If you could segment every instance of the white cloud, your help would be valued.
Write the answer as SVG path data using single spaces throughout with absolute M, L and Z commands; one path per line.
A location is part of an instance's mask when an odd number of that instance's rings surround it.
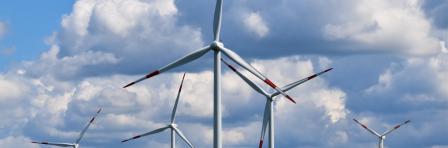
M 266 36 L 269 32 L 269 29 L 266 23 L 263 19 L 260 13 L 254 12 L 250 12 L 252 13 L 247 14 L 243 21 L 244 23 L 244 24 L 248 30 L 256 34 L 258 36 L 256 37 L 262 38 Z
M 2 147 L 3 148 L 15 148 L 19 147 L 34 148 L 39 148 L 40 146 L 36 144 L 32 144 L 30 139 L 28 137 L 18 136 L 11 136 L 1 139 L 0 140 L 0 144 Z
M 383 94 L 395 93 L 402 94 L 406 98 L 413 97 L 421 98 L 416 100 L 422 100 L 422 98 L 433 98 L 433 101 L 442 101 L 446 102 L 448 97 L 448 85 L 445 83 L 440 83 L 448 81 L 447 74 L 448 76 L 448 69 L 446 65 L 448 64 L 448 55 L 445 53 L 441 53 L 434 56 L 422 58 L 410 58 L 406 61 L 402 63 L 394 63 L 382 74 L 379 76 L 378 83 L 365 90 L 367 93 L 372 94 L 378 93 Z M 414 91 L 410 91 L 411 88 Z
M 135 0 L 78 0 L 74 5 L 72 12 L 64 16 L 61 24 L 62 28 L 60 32 L 55 33 L 48 43 L 54 48 L 48 54 L 54 57 L 50 64 L 43 58 L 39 61 L 32 62 L 29 67 L 38 67 L 48 65 L 53 65 L 46 68 L 36 68 L 48 71 L 60 71 L 60 74 L 56 74 L 59 79 L 72 79 L 81 77 L 111 73 L 129 73 L 144 72 L 140 67 L 157 66 L 179 57 L 202 46 L 202 39 L 199 29 L 188 26 L 179 26 L 177 22 L 178 16 L 178 12 L 173 0 L 149 0 L 145 1 Z M 33 74 L 42 73 L 38 71 Z
M 325 27 L 325 33 L 329 38 L 334 40 L 341 39 L 352 40 L 370 46 L 376 46 L 382 49 L 392 50 L 397 50 L 400 52 L 413 55 L 420 55 L 435 54 L 439 52 L 440 47 L 438 39 L 432 35 L 432 28 L 430 20 L 426 18 L 421 9 L 420 2 L 416 0 L 409 0 L 389 1 L 385 0 L 375 1 L 361 0 L 363 1 L 357 1 L 353 13 L 348 16 L 349 20 L 345 22 L 336 24 L 327 24 Z

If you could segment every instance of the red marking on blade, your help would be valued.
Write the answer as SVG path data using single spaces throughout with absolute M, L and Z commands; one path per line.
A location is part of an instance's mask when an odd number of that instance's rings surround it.
M 297 103 L 288 95 L 284 96 L 295 104 Z
M 401 126 L 399 125 L 398 125 L 393 128 L 397 129 Z
M 134 137 L 131 139 L 136 139 L 142 137 L 139 135 Z
M 146 78 L 150 78 L 156 75 L 160 74 L 160 71 L 156 70 L 158 71 L 155 71 L 145 76 Z
M 263 140 L 260 140 L 259 144 L 259 148 L 262 148 L 263 142 Z
M 30 143 L 39 143 L 37 142 L 31 141 L 33 142 Z
M 48 142 L 42 142 L 42 144 L 48 144 Z
M 412 121 L 409 120 L 404 123 L 406 124 L 410 122 Z
M 123 87 L 124 88 L 128 87 L 135 84 L 135 82 L 132 82 Z
M 232 70 L 236 72 L 237 71 L 233 66 L 229 65 L 227 66 Z
M 277 87 L 273 82 L 268 79 L 265 79 L 264 82 L 273 88 L 277 88 Z
M 102 111 L 102 108 L 101 108 L 96 112 L 99 113 Z
M 95 118 L 92 118 L 90 121 L 91 124 L 93 122 Z
M 367 126 L 366 126 L 362 124 L 362 128 L 363 127 L 367 129 Z
M 307 79 L 309 80 L 314 78 L 317 77 L 317 74 L 315 74 L 313 75 L 308 77 Z
M 326 70 L 323 72 L 327 72 L 333 69 L 334 68 L 330 68 Z

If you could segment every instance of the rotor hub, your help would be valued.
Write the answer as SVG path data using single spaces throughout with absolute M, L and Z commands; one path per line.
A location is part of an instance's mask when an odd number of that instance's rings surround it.
M 172 128 L 176 128 L 177 126 L 177 124 L 173 123 L 170 125 Z
M 210 46 L 213 50 L 220 50 L 220 48 L 224 47 L 223 43 L 222 43 L 218 41 L 215 41 L 211 43 Z

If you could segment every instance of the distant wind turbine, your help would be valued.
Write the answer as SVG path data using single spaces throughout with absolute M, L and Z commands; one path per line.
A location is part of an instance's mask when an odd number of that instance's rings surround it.
M 410 120 L 408 120 L 400 124 L 395 126 L 391 129 L 387 131 L 382 134 L 379 134 L 379 133 L 372 129 L 371 129 L 357 120 L 358 119 L 352 119 L 361 126 L 372 134 L 379 138 L 379 148 L 384 148 L 384 140 L 386 139 L 386 135 L 387 135 L 392 132 L 399 128 L 403 125 L 410 123 Z
M 159 133 L 169 128 L 170 130 L 171 128 L 171 148 L 175 148 L 175 133 L 179 136 L 192 148 L 194 148 L 194 146 L 192 144 L 185 136 L 177 127 L 177 124 L 175 124 L 175 119 L 177 107 L 179 99 L 183 84 L 185 76 L 185 74 L 184 72 L 182 79 L 175 102 L 172 113 L 171 118 L 171 123 L 163 127 L 146 133 L 132 137 L 132 138 L 124 140 L 121 142 L 126 142 L 130 140 L 137 139 L 142 137 L 147 136 L 154 134 Z
M 221 57 L 221 52 L 225 54 L 230 59 L 250 72 L 270 86 L 279 92 L 291 101 L 295 102 L 290 96 L 285 93 L 279 88 L 270 80 L 263 75 L 249 64 L 242 58 L 237 54 L 231 50 L 224 47 L 224 43 L 220 42 L 220 37 L 222 17 L 222 10 L 223 0 L 217 0 L 214 16 L 213 29 L 213 33 L 214 41 L 208 45 L 189 54 L 161 68 L 150 73 L 139 79 L 124 86 L 124 88 L 128 87 L 144 80 L 160 74 L 167 71 L 193 61 L 204 55 L 206 53 L 210 51 L 214 51 L 214 148 L 222 148 L 222 138 L 221 134 L 222 128 L 221 98 L 221 65 L 220 61 Z
M 281 92 L 277 91 L 273 93 L 268 93 L 259 86 L 244 75 L 241 73 L 234 67 L 222 59 L 223 63 L 224 63 L 241 78 L 256 91 L 266 97 L 266 102 L 263 120 L 262 128 L 259 145 L 259 148 L 262 148 L 264 138 L 267 127 L 267 124 L 269 124 L 269 148 L 274 148 L 275 146 L 274 140 L 275 141 L 274 135 L 275 137 L 274 130 L 274 105 L 275 97 L 279 95 L 280 93 Z M 289 84 L 285 86 L 280 89 L 284 92 L 286 92 L 291 89 L 316 77 L 329 71 L 333 69 L 334 68 L 330 68 L 323 71 L 300 80 Z
M 49 145 L 61 147 L 66 147 L 79 148 L 79 144 L 85 133 L 93 122 L 97 116 L 101 111 L 102 109 L 100 108 L 87 124 L 81 132 L 79 136 L 74 143 L 61 143 L 49 142 L 45 142 L 47 141 L 41 142 L 33 141 L 32 143 L 38 144 Z

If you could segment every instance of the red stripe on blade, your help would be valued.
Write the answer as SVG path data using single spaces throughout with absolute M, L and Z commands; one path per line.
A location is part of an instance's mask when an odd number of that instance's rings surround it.
M 330 68 L 326 70 L 323 72 L 327 72 L 333 69 L 334 68 Z
M 260 140 L 259 144 L 259 148 L 260 148 L 264 147 L 262 146 L 263 144 L 263 140 Z
M 277 88 L 277 87 L 273 82 L 268 79 L 265 79 L 264 82 L 273 88 Z
M 363 125 L 361 126 L 364 127 L 365 129 L 369 128 L 367 126 Z
M 315 74 L 313 75 L 308 77 L 307 79 L 309 80 L 314 78 L 317 77 L 317 74 Z
M 91 124 L 93 122 L 95 118 L 92 118 L 90 121 Z
M 131 139 L 136 139 L 142 137 L 139 135 L 134 137 Z
M 149 78 L 150 78 L 156 75 L 160 74 L 160 70 L 159 72 L 158 70 L 153 72 L 149 74 L 148 74 L 144 77 Z

